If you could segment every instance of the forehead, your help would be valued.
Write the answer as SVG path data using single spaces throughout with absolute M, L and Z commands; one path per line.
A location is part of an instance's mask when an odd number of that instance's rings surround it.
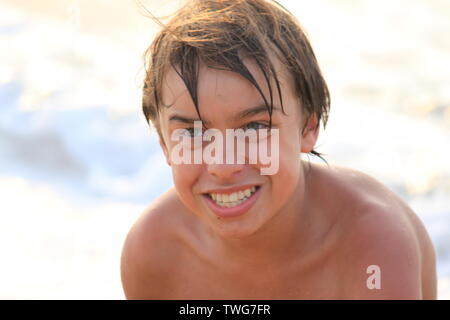
M 202 117 L 213 110 L 217 111 L 216 107 L 224 108 L 224 110 L 232 111 L 236 108 L 250 107 L 265 102 L 257 88 L 248 80 L 236 72 L 224 70 L 219 66 L 208 66 L 204 63 L 200 63 L 198 77 L 196 85 L 199 109 Z M 161 95 L 163 104 L 171 108 L 162 108 L 162 113 L 166 113 L 169 110 L 177 111 L 181 110 L 187 112 L 196 114 L 195 107 L 190 94 L 183 80 L 177 72 L 172 67 L 168 67 L 163 78 Z M 243 57 L 243 62 L 258 84 L 265 98 L 270 104 L 270 91 L 267 83 L 266 76 L 270 78 L 273 101 L 274 105 L 280 105 L 280 99 L 278 90 L 273 77 L 264 74 L 253 59 Z M 282 95 L 283 108 L 287 100 L 295 98 L 293 87 L 293 81 L 292 77 L 277 59 L 273 55 L 270 57 L 279 82 Z

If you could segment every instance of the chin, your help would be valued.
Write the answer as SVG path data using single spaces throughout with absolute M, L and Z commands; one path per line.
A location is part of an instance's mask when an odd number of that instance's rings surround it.
M 217 235 L 224 239 L 244 239 L 255 234 L 259 230 L 261 226 L 259 225 L 258 221 L 222 221 L 225 219 L 216 219 L 219 220 L 215 222 L 213 228 Z

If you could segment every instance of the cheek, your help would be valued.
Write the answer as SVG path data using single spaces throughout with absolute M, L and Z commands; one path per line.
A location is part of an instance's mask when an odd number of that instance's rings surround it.
M 300 160 L 300 154 L 297 152 L 292 152 L 290 149 L 289 153 L 285 152 L 284 154 L 280 154 L 279 172 L 276 176 L 280 183 L 284 184 L 283 191 L 286 192 L 291 188 L 295 187 L 300 176 L 301 171 L 300 170 L 301 161 Z
M 279 148 L 280 168 L 283 168 L 285 170 L 292 170 L 293 174 L 297 171 L 300 163 L 301 145 L 301 134 L 294 134 L 300 129 L 296 126 L 291 126 L 280 130 L 279 144 Z
M 290 137 L 285 135 L 284 138 L 280 135 L 279 152 L 279 170 L 277 174 L 272 177 L 274 191 L 277 193 L 277 198 L 281 200 L 289 198 L 295 190 L 301 177 L 302 172 L 301 168 L 300 151 L 300 145 L 299 140 L 292 135 Z
M 192 165 L 182 164 L 180 165 L 172 165 L 172 172 L 174 184 L 178 194 L 182 202 L 187 206 L 192 209 L 194 206 L 194 194 L 195 192 L 194 187 L 200 176 L 202 168 L 202 166 L 198 165 Z
M 192 187 L 195 183 L 198 177 L 199 171 L 198 166 L 194 165 L 180 164 L 182 165 L 172 165 L 172 171 L 174 183 L 177 188 L 183 189 L 187 189 L 187 191 L 192 192 Z

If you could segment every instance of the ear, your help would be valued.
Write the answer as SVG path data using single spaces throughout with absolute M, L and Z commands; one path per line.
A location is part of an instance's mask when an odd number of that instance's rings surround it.
M 162 137 L 160 135 L 159 142 L 159 143 L 164 153 L 165 158 L 168 165 L 171 166 L 170 158 L 168 149 Z
M 308 153 L 312 151 L 318 138 L 320 128 L 318 125 L 317 117 L 315 113 L 309 117 L 309 118 L 305 127 L 304 128 L 302 133 L 301 150 L 302 153 Z

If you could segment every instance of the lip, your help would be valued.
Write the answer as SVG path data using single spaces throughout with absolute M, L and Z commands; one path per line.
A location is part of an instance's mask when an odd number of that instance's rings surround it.
M 208 196 L 210 195 L 204 194 L 202 195 L 205 199 L 206 202 L 209 207 L 218 217 L 225 218 L 237 217 L 242 215 L 249 211 L 249 210 L 253 205 L 255 203 L 261 192 L 262 186 L 254 185 L 250 185 L 249 187 L 254 186 L 258 189 L 245 201 L 234 207 L 230 208 L 222 207 L 216 204 L 217 203 Z M 238 190 L 245 190 L 247 187 L 238 186 L 240 187 L 218 190 L 211 191 L 207 193 L 231 193 Z

